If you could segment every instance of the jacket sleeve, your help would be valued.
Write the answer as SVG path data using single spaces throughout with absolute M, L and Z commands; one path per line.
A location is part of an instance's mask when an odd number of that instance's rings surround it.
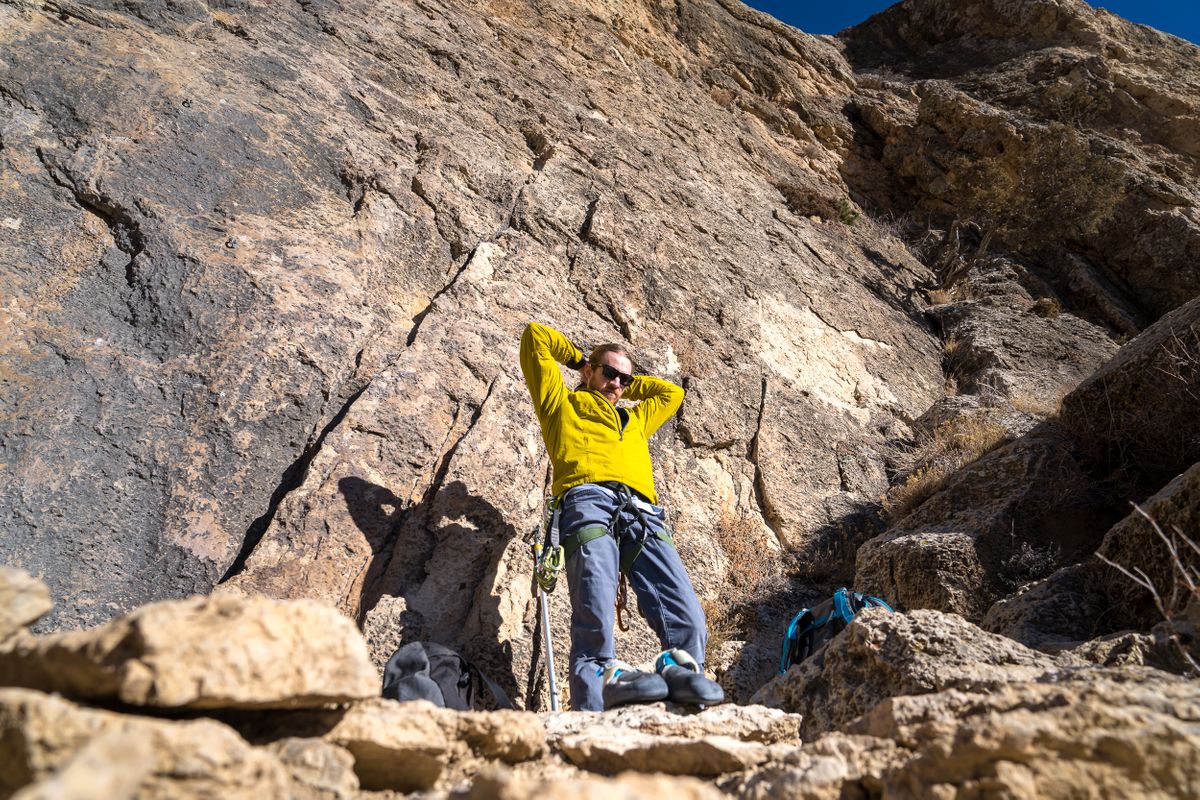
M 640 402 L 634 412 L 644 420 L 646 438 L 648 438 L 678 410 L 683 401 L 685 393 L 684 389 L 668 381 L 653 376 L 637 376 L 623 394 L 624 399 Z
M 524 330 L 520 345 L 520 366 L 539 419 L 544 420 L 560 406 L 568 391 L 563 381 L 558 365 L 582 360 L 582 354 L 565 336 L 549 327 L 531 321 Z

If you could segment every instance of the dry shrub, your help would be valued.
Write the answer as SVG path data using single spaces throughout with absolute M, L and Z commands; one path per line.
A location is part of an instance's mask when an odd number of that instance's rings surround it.
M 1001 579 L 1012 591 L 1029 582 L 1041 579 L 1054 571 L 1062 559 L 1062 548 L 1056 544 L 1049 544 L 1043 547 L 1039 547 L 1028 542 L 1023 542 L 1012 554 L 1002 562 L 999 570 Z
M 761 529 L 752 518 L 723 510 L 718 521 L 716 538 L 729 563 L 726 578 L 715 599 L 701 601 L 709 624 L 710 650 L 715 650 L 722 642 L 738 638 L 750 621 L 751 607 L 761 590 L 781 575 L 781 559 L 764 543 Z
M 1062 305 L 1057 299 L 1045 297 L 1037 300 L 1030 308 L 1031 312 L 1041 317 L 1053 319 L 1060 315 L 1063 309 Z
M 942 489 L 953 474 L 1004 443 L 1007 438 L 1007 429 L 983 415 L 974 415 L 949 421 L 939 426 L 930 434 L 922 435 L 913 446 L 897 455 L 896 460 L 907 474 L 902 481 L 891 488 L 883 502 L 884 511 L 890 522 L 895 523 L 916 509 L 919 505 Z
M 815 216 L 819 217 L 823 220 L 841 219 L 842 213 L 836 201 L 821 194 L 812 188 L 796 184 L 784 183 L 776 187 L 783 196 L 789 210 L 798 215 L 806 217 Z
M 1200 653 L 1200 643 L 1193 642 L 1193 648 L 1188 648 L 1181 639 L 1180 628 L 1185 627 L 1189 609 L 1200 602 L 1200 545 L 1175 525 L 1171 535 L 1166 534 L 1157 521 L 1136 504 L 1132 504 L 1136 512 L 1149 523 L 1157 539 L 1155 550 L 1165 550 L 1156 554 L 1148 566 L 1148 571 L 1134 565 L 1121 565 L 1098 552 L 1095 557 L 1110 567 L 1117 570 L 1150 594 L 1163 621 L 1169 623 L 1168 636 L 1190 669 L 1192 675 L 1200 674 L 1200 662 L 1196 661 Z M 1192 630 L 1192 636 L 1200 635 L 1200 630 Z

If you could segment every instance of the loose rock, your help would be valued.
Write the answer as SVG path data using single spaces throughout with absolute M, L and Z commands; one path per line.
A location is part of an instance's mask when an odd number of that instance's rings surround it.
M 316 707 L 377 695 L 379 677 L 369 660 L 365 643 L 352 622 L 330 607 L 314 601 L 278 601 L 267 598 L 224 594 L 151 604 L 95 629 L 37 636 L 22 635 L 0 649 L 0 682 L 85 698 L 115 700 L 132 705 L 203 709 Z

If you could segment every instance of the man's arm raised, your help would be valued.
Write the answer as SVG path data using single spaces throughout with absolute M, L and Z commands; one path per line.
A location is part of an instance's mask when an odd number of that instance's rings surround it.
M 634 412 L 645 420 L 645 434 L 647 439 L 678 410 L 684 399 L 685 389 L 669 381 L 651 376 L 638 375 L 624 392 L 624 399 L 640 402 Z
M 523 374 L 539 417 L 543 419 L 554 412 L 568 393 L 557 364 L 562 363 L 575 368 L 582 367 L 583 355 L 565 336 L 553 329 L 535 322 L 529 322 L 523 333 L 520 346 L 520 363 Z

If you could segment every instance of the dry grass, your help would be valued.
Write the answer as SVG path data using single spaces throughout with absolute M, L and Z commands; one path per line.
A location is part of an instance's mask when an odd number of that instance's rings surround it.
M 798 216 L 809 217 L 816 216 L 823 220 L 841 220 L 843 213 L 838 202 L 821 194 L 810 187 L 789 183 L 782 183 L 776 187 L 783 197 L 789 209 Z
M 928 291 L 928 298 L 931 305 L 940 305 L 949 303 L 980 300 L 984 297 L 983 293 L 976 287 L 969 282 L 959 282 L 948 288 L 938 288 Z
M 1060 413 L 1064 395 L 1061 391 L 1050 397 L 1038 396 L 1026 394 L 1016 394 L 1008 398 L 1009 405 L 1016 411 L 1044 418 L 1056 416 Z
M 883 502 L 884 511 L 890 522 L 897 522 L 943 488 L 955 472 L 1003 444 L 1007 438 L 1007 429 L 982 414 L 950 421 L 938 427 L 930 434 L 922 436 L 913 447 L 900 453 L 896 459 L 908 475 L 890 489 Z
M 963 380 L 963 367 L 967 350 L 958 338 L 952 336 L 943 340 L 943 353 L 942 366 L 945 379 L 944 383 L 945 395 L 952 396 L 958 394 L 959 387 Z

